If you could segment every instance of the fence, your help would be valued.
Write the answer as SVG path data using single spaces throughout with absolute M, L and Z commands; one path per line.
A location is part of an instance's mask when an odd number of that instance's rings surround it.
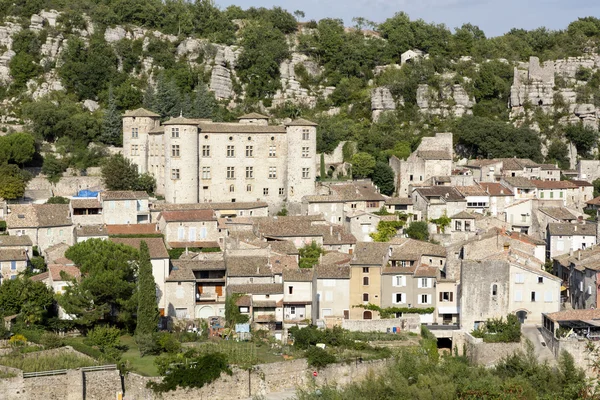
M 62 369 L 60 370 L 43 371 L 37 372 L 23 373 L 23 378 L 33 378 L 38 377 L 49 376 L 62 375 L 67 374 L 68 369 Z M 110 365 L 83 367 L 81 369 L 82 372 L 90 372 L 101 371 L 114 370 L 118 367 L 114 364 L 110 364 Z

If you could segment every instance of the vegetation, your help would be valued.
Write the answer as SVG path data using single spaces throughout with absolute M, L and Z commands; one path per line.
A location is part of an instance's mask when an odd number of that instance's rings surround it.
M 377 232 L 369 234 L 374 241 L 379 242 L 387 242 L 396 235 L 398 230 L 402 228 L 405 224 L 405 221 L 379 221 L 377 228 Z
M 314 240 L 310 245 L 306 245 L 299 249 L 299 257 L 300 255 L 299 264 L 299 268 L 311 268 L 315 265 L 319 263 L 320 256 L 325 253 L 322 247 L 318 245 Z
M 0 364 L 8 367 L 20 369 L 24 372 L 36 372 L 61 369 L 75 369 L 85 367 L 98 365 L 98 363 L 92 360 L 70 353 L 64 353 L 56 355 L 37 355 L 34 357 L 30 357 L 26 354 L 14 353 L 8 354 L 10 355 L 0 357 Z
M 412 222 L 409 226 L 405 231 L 409 238 L 425 241 L 429 240 L 429 235 L 427 223 L 424 221 L 415 221 L 417 222 Z
M 239 308 L 236 302 L 244 295 L 236 293 L 227 296 L 225 304 L 225 317 L 227 326 L 234 329 L 236 324 L 241 324 L 249 322 L 249 316 L 244 314 L 240 313 Z
M 381 318 L 384 319 L 395 318 L 399 315 L 406 314 L 429 314 L 433 313 L 435 309 L 432 307 L 423 308 L 401 307 L 390 307 L 384 308 L 370 303 L 365 305 L 362 304 L 358 305 L 354 305 L 353 308 L 361 308 L 367 310 L 378 312 Z
M 109 190 L 138 190 L 153 193 L 156 185 L 154 178 L 148 174 L 139 174 L 137 166 L 120 154 L 117 154 L 106 160 L 102 167 L 102 175 L 104 183 Z
M 136 330 L 135 332 L 137 336 L 148 336 L 157 331 L 159 319 L 159 313 L 156 298 L 156 284 L 152 272 L 152 266 L 148 246 L 146 242 L 142 241 L 140 245 L 137 284 L 138 282 L 137 302 L 138 300 L 136 319 Z
M 497 343 L 502 343 L 519 342 L 521 339 L 521 325 L 516 315 L 512 314 L 508 314 L 505 321 L 503 318 L 495 319 L 489 319 L 480 327 L 471 333 L 474 337 L 483 338 L 484 342 Z

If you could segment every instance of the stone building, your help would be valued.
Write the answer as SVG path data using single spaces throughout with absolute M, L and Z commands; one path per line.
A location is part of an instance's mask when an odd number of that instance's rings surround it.
M 375 311 L 365 310 L 353 306 L 372 304 L 377 306 L 381 306 L 381 272 L 383 268 L 387 266 L 391 252 L 390 243 L 366 242 L 357 243 L 356 250 L 350 263 L 350 308 L 349 313 L 350 319 L 379 319 L 379 313 Z
M 27 252 L 23 249 L 16 249 L 0 248 L 0 284 L 5 279 L 16 279 L 19 273 L 25 272 L 26 271 L 29 259 Z
M 598 308 L 600 296 L 599 295 L 600 289 L 599 285 L 600 279 L 600 247 L 596 247 L 570 252 L 553 258 L 554 270 L 557 276 L 562 280 L 564 289 L 563 294 L 565 302 L 569 302 L 572 308 L 577 309 L 581 309 Z
M 314 266 L 315 270 L 313 277 L 313 303 L 312 307 L 313 315 L 313 323 L 319 320 L 329 317 L 335 317 L 349 319 L 351 306 L 350 303 L 350 267 L 346 265 L 328 264 Z
M 182 244 L 188 247 L 207 247 L 205 242 L 219 242 L 220 236 L 217 226 L 217 219 L 212 209 L 204 210 L 163 211 L 157 221 L 160 230 L 163 234 L 167 243 L 172 247 L 181 247 L 176 244 Z
M 546 240 L 547 246 L 547 256 L 551 258 L 574 251 L 580 250 L 584 250 L 595 245 L 597 240 L 597 224 L 565 223 L 549 223 L 547 229 L 547 236 Z
M 316 124 L 307 120 L 299 119 L 280 126 L 268 125 L 268 117 L 254 113 L 241 116 L 238 123 L 214 123 L 208 120 L 195 120 L 182 117 L 173 118 L 161 125 L 157 114 L 141 109 L 123 114 L 123 152 L 125 157 L 138 165 L 139 173 L 148 172 L 157 179 L 157 194 L 163 194 L 168 203 L 229 202 L 241 202 L 266 201 L 274 210 L 286 203 L 300 203 L 303 196 L 313 194 L 315 190 L 316 164 Z
M 101 193 L 102 211 L 103 222 L 110 225 L 129 224 L 141 224 L 150 222 L 149 197 L 147 193 L 142 191 L 107 191 Z M 91 220 L 90 224 L 96 224 L 96 220 Z

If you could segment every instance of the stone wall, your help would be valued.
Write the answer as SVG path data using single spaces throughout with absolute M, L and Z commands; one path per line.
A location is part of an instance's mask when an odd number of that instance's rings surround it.
M 570 338 L 557 339 L 550 331 L 543 328 L 541 330 L 542 335 L 547 346 L 553 353 L 556 359 L 558 359 L 563 350 L 572 355 L 576 366 L 583 369 L 586 374 L 589 378 L 597 378 L 597 373 L 593 368 L 589 358 L 589 352 L 587 351 L 588 339 Z
M 92 188 L 97 189 L 104 189 L 102 178 L 98 176 L 88 176 L 84 177 L 80 176 L 63 176 L 56 185 L 51 184 L 44 176 L 39 176 L 32 179 L 27 186 L 27 190 L 51 190 L 54 196 L 74 196 L 78 191 Z
M 377 360 L 360 363 L 340 364 L 331 365 L 318 371 L 318 376 L 313 378 L 313 368 L 308 366 L 306 360 L 301 359 L 268 364 L 257 365 L 251 371 L 234 369 L 232 376 L 224 374 L 216 381 L 200 389 L 186 390 L 179 390 L 162 394 L 162 399 L 178 400 L 197 399 L 244 399 L 297 388 L 304 388 L 314 384 L 319 385 L 330 385 L 335 384 L 339 387 L 364 379 L 371 373 L 381 373 L 394 361 L 388 360 Z M 158 378 L 149 378 L 131 373 L 125 377 L 125 397 L 129 400 L 148 400 L 161 398 L 145 386 L 149 381 L 158 381 Z
M 346 319 L 342 320 L 342 328 L 352 331 L 367 332 L 387 332 L 388 329 L 392 330 L 394 327 L 399 328 L 403 332 L 409 331 L 407 332 L 419 333 L 421 324 L 419 314 L 409 314 L 400 318 L 390 319 L 368 320 L 358 320 Z
M 465 333 L 464 336 L 468 360 L 475 364 L 489 367 L 494 365 L 503 358 L 523 349 L 522 343 L 485 343 L 482 339 L 473 337 L 470 333 Z

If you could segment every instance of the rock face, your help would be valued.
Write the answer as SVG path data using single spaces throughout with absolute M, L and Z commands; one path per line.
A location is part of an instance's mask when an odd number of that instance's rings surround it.
M 120 40 L 125 39 L 127 33 L 124 28 L 120 26 L 117 26 L 113 28 L 109 27 L 106 28 L 104 36 L 105 40 L 109 43 L 115 42 Z
M 88 99 L 83 102 L 84 109 L 85 107 L 88 111 L 93 112 L 99 109 L 100 107 L 100 105 L 96 101 L 89 99 Z
M 64 91 L 64 87 L 55 72 L 44 74 L 42 83 L 38 84 L 37 80 L 31 80 L 27 83 L 28 91 L 31 95 L 34 100 L 36 100 L 45 96 L 54 91 Z
M 443 86 L 441 91 L 434 90 L 425 84 L 420 84 L 417 89 L 417 104 L 423 114 L 434 115 L 444 117 L 460 117 L 464 115 L 472 115 L 472 109 L 475 104 L 475 100 L 471 99 L 463 87 L 457 84 Z
M 301 76 L 296 73 L 298 67 L 301 65 L 309 77 L 315 77 L 321 74 L 321 69 L 318 64 L 308 58 L 306 55 L 298 53 L 292 53 L 291 58 L 283 61 L 280 65 L 280 76 L 282 89 L 277 92 L 273 99 L 273 108 L 289 102 L 310 107 L 315 107 L 319 96 L 327 97 L 330 94 L 326 88 L 320 86 L 309 90 L 300 83 Z
M 213 91 L 217 100 L 226 99 L 230 99 L 233 95 L 233 86 L 229 69 L 221 65 L 215 65 L 212 70 L 210 84 L 210 90 Z
M 10 75 L 10 70 L 9 65 L 10 61 L 16 54 L 13 50 L 9 50 L 0 56 L 0 80 L 6 84 L 11 82 L 12 78 Z
M 393 97 L 390 91 L 387 87 L 378 87 L 371 90 L 371 99 L 372 121 L 377 122 L 382 114 L 387 111 L 391 111 L 396 110 L 397 106 L 396 102 Z M 399 101 L 402 103 L 402 100 Z

